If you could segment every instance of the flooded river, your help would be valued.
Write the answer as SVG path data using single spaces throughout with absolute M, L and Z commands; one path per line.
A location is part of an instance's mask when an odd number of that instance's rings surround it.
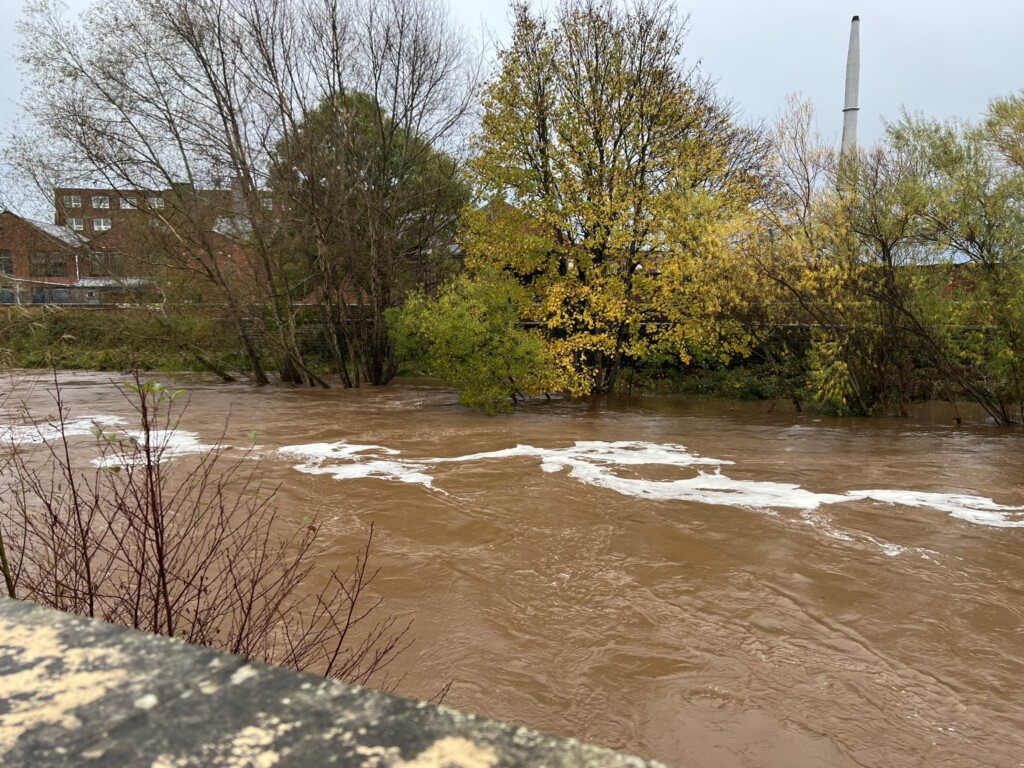
M 332 554 L 346 563 L 375 523 L 375 563 L 383 570 L 375 587 L 391 613 L 413 619 L 414 645 L 396 662 L 405 695 L 429 697 L 452 680 L 447 705 L 661 760 L 672 766 L 728 768 L 735 766 L 1024 766 L 1024 432 L 999 430 L 968 419 L 957 428 L 945 407 L 922 408 L 909 420 L 834 420 L 753 404 L 652 397 L 535 404 L 493 419 L 466 411 L 446 388 L 411 383 L 358 391 L 260 390 L 193 377 L 176 381 L 192 398 L 181 427 L 183 451 L 218 441 L 226 423 L 228 444 L 245 444 L 254 429 L 266 478 L 282 484 L 278 505 L 298 522 L 313 510 L 327 518 Z M 107 374 L 62 374 L 72 418 L 130 414 Z M 40 417 L 48 406 L 45 378 L 34 374 L 17 385 Z

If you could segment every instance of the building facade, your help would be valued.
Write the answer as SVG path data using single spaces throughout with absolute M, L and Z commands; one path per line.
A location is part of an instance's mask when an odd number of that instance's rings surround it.
M 72 187 L 53 189 L 53 223 L 36 221 L 0 209 L 0 305 L 137 303 L 145 300 L 155 286 L 170 275 L 176 289 L 164 293 L 164 300 L 197 303 L 223 302 L 228 286 L 255 302 L 266 300 L 255 276 L 259 269 L 251 245 L 256 217 L 283 224 L 289 215 L 287 207 L 265 190 L 259 192 L 255 211 L 247 212 L 240 188 L 201 190 L 184 184 L 162 191 Z M 458 267 L 461 253 L 453 244 L 443 270 L 438 271 L 438 255 L 427 250 L 407 256 L 415 282 L 433 293 L 440 277 Z M 360 303 L 359 297 L 342 287 L 347 303 Z M 314 303 L 319 299 L 311 294 L 302 304 Z
M 54 217 L 52 223 L 33 220 L 0 209 L 0 305 L 79 304 L 88 305 L 139 301 L 146 294 L 147 284 L 144 253 L 147 238 L 138 236 L 149 226 L 165 217 L 173 218 L 175 205 L 180 216 L 184 199 L 199 200 L 199 205 L 210 208 L 209 218 L 212 227 L 216 208 L 231 205 L 232 192 L 219 190 L 186 195 L 183 190 L 119 190 L 85 187 L 58 187 L 53 190 Z
M 164 194 L 139 190 L 130 192 L 91 188 L 55 188 L 54 193 L 55 224 L 66 228 L 87 239 L 106 232 L 140 212 L 159 211 L 165 207 L 166 202 Z
M 82 276 L 86 242 L 80 235 L 55 225 L 26 219 L 8 211 L 1 211 L 0 216 L 0 304 L 89 303 L 98 301 L 99 296 L 80 291 L 76 284 Z
M 137 301 L 145 288 L 145 279 L 133 272 L 120 249 L 92 242 L 126 221 L 132 214 L 130 198 L 108 190 L 88 189 L 57 189 L 55 193 L 55 214 L 53 223 L 32 220 L 9 211 L 0 210 L 0 305 L 78 304 L 89 305 Z M 156 204 L 147 199 L 140 207 Z

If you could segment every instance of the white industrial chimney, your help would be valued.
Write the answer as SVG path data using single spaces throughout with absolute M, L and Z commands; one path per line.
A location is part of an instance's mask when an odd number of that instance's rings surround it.
M 860 53 L 859 36 L 859 16 L 855 15 L 852 19 L 846 73 L 846 80 L 843 128 L 841 147 L 842 154 L 855 149 L 857 144 L 857 122 L 859 87 Z

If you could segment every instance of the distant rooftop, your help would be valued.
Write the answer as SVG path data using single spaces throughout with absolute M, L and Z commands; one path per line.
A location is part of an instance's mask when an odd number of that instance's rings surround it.
M 55 224 L 43 222 L 37 220 L 23 219 L 27 222 L 41 231 L 67 244 L 72 247 L 78 247 L 84 245 L 87 241 L 84 237 L 65 227 Z

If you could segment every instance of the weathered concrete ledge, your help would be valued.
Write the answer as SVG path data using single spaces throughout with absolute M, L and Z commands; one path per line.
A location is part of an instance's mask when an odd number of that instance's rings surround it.
M 6 768 L 57 768 L 63 766 L 175 768 L 210 766 L 245 768 L 356 766 L 363 768 L 492 768 L 510 766 L 561 768 L 603 767 L 640 768 L 659 764 L 463 713 L 260 664 L 166 638 L 131 631 L 7 599 L 0 599 L 0 764 Z

